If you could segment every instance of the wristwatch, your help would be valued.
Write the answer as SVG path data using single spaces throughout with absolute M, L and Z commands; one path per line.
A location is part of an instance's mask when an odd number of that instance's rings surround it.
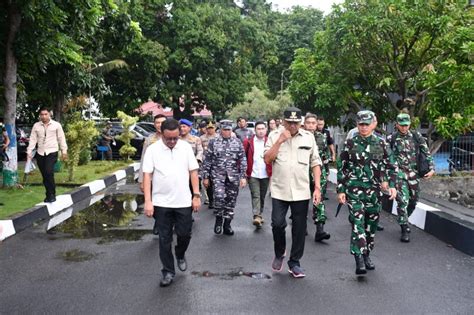
M 196 198 L 194 197 L 199 198 L 201 197 L 200 193 L 193 193 L 193 198 Z

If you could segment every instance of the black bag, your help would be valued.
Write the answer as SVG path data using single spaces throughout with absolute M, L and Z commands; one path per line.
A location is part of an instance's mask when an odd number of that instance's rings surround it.
M 428 159 L 428 157 L 426 153 L 421 151 L 420 148 L 420 144 L 424 141 L 425 141 L 422 137 L 422 135 L 417 131 L 412 131 L 413 138 L 415 143 L 415 149 L 417 153 L 417 169 L 419 177 L 424 177 L 429 171 L 430 173 L 430 165 Z M 395 144 L 395 141 L 397 133 L 393 133 L 391 139 L 390 146 L 392 150 Z

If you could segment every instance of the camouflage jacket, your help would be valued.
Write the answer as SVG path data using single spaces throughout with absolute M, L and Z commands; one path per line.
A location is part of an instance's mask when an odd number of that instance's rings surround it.
M 245 174 L 247 167 L 247 163 L 242 142 L 236 137 L 225 138 L 219 136 L 209 141 L 208 148 L 206 152 L 202 169 L 202 178 L 230 177 L 228 179 L 235 180 L 245 178 Z
M 319 152 L 321 160 L 323 164 L 327 164 L 329 162 L 330 154 L 329 147 L 327 141 L 327 135 L 318 131 L 315 131 L 314 134 L 315 140 L 318 147 Z
M 386 181 L 389 183 L 389 187 L 394 188 L 397 176 L 398 168 L 395 161 L 389 156 L 387 143 L 382 139 L 372 134 L 367 138 L 357 135 L 352 139 L 346 140 L 343 150 L 340 155 L 340 159 L 337 161 L 338 167 L 337 179 L 338 183 L 337 188 L 337 193 L 345 193 L 348 188 L 359 188 L 364 189 L 371 188 L 376 190 L 380 190 L 380 183 Z
M 406 135 L 396 132 L 387 137 L 387 142 L 390 146 L 390 153 L 392 157 L 397 163 L 399 169 L 398 178 L 407 180 L 410 179 L 415 179 L 418 177 L 417 164 L 418 150 L 422 151 L 426 156 L 430 167 L 430 171 L 434 169 L 433 159 L 429 151 L 429 149 L 425 140 L 418 132 L 409 130 Z

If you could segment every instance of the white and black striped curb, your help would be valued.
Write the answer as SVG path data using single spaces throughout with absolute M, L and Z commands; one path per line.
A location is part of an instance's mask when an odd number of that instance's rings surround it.
M 474 224 L 445 212 L 438 208 L 423 202 L 418 202 L 416 207 L 409 219 L 410 223 L 431 234 L 441 240 L 451 245 L 455 248 L 469 255 L 474 256 Z M 337 171 L 334 169 L 330 169 L 330 173 L 327 180 L 337 185 Z M 394 201 L 391 206 L 385 207 L 383 208 L 394 215 L 397 215 L 396 207 L 398 202 Z
M 40 203 L 33 207 L 6 220 L 0 220 L 0 241 L 12 236 L 29 227 L 35 222 L 41 220 L 50 218 L 62 211 L 64 212 L 55 217 L 59 219 L 72 214 L 72 206 L 76 203 L 92 196 L 109 186 L 127 177 L 127 175 L 131 175 L 137 178 L 138 176 L 139 163 L 134 163 L 125 169 L 117 171 L 112 174 L 101 179 L 90 182 L 72 190 L 65 194 L 56 196 L 56 202 L 50 203 Z M 103 195 L 98 195 L 96 200 L 95 195 L 90 202 L 103 198 Z

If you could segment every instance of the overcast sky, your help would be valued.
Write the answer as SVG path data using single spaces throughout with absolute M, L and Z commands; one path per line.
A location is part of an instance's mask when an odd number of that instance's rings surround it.
M 327 14 L 331 11 L 331 7 L 333 3 L 340 3 L 344 0 L 269 0 L 266 2 L 271 2 L 276 10 L 276 5 L 278 5 L 278 10 L 282 10 L 290 8 L 295 5 L 306 6 L 310 6 L 320 10 Z

